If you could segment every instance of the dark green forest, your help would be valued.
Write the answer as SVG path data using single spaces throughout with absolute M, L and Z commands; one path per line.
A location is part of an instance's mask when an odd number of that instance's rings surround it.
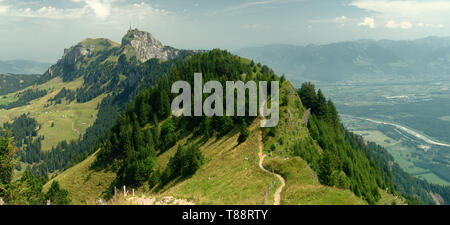
M 446 203 L 449 203 L 450 188 L 445 186 L 430 184 L 414 177 L 403 171 L 388 152 L 383 147 L 371 142 L 365 142 L 362 137 L 346 130 L 340 122 L 336 108 L 331 100 L 326 100 L 320 88 L 316 93 L 314 85 L 308 82 L 302 85 L 298 92 L 305 107 L 311 108 L 312 116 L 308 123 L 308 127 L 313 138 L 320 145 L 324 152 L 321 156 L 315 151 L 305 151 L 306 147 L 298 146 L 298 154 L 305 159 L 318 174 L 321 183 L 332 186 L 349 187 L 357 196 L 361 196 L 370 203 L 374 203 L 381 197 L 378 192 L 378 188 L 385 189 L 394 194 L 400 194 L 407 199 L 408 204 L 434 204 L 429 192 L 440 194 Z
M 9 136 L 2 136 L 0 139 L 0 196 L 4 197 L 2 199 L 6 204 L 15 205 L 42 205 L 46 204 L 61 205 L 67 205 L 71 201 L 68 196 L 68 192 L 59 186 L 59 183 L 55 181 L 52 184 L 50 189 L 46 192 L 43 191 L 43 186 L 48 180 L 49 178 L 33 174 L 31 171 L 27 170 L 21 174 L 20 179 L 13 180 L 13 175 L 16 162 L 14 154 L 16 153 L 17 149 Z

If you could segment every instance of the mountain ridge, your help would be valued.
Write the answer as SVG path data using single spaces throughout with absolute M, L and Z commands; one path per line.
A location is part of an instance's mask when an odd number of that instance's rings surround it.
M 294 45 L 270 45 L 240 49 L 235 51 L 238 54 L 272 66 L 279 73 L 285 73 L 287 77 L 295 82 L 310 80 L 322 82 L 343 82 L 350 81 L 354 82 L 375 81 L 385 81 L 419 79 L 424 79 L 424 75 L 428 79 L 445 79 L 450 69 L 447 58 L 450 54 L 450 37 L 428 37 L 414 40 L 366 40 L 348 41 L 324 44 Z

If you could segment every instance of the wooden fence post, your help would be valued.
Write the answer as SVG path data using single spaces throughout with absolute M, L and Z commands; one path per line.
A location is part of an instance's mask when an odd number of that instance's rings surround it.
M 117 189 L 115 185 L 114 188 L 114 200 L 117 200 Z

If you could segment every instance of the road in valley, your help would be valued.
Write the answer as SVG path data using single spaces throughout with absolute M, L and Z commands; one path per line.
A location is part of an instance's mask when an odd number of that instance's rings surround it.
M 435 141 L 423 135 L 422 135 L 415 131 L 400 125 L 388 122 L 379 121 L 367 118 L 357 117 L 355 117 L 351 116 L 351 117 L 359 119 L 364 120 L 375 123 L 380 124 L 390 125 L 395 127 L 415 137 L 424 141 L 429 144 L 441 146 L 450 147 L 450 144 L 443 143 L 441 142 Z

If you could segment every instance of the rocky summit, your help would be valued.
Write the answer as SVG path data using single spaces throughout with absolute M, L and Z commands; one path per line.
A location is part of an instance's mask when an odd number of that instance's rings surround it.
M 128 55 L 134 55 L 140 60 L 144 62 L 150 59 L 155 58 L 159 59 L 164 60 L 172 59 L 179 56 L 180 50 L 167 46 L 165 46 L 152 35 L 150 33 L 136 29 L 130 29 L 127 34 L 123 37 L 122 41 L 122 45 L 124 53 Z
M 94 39 L 90 38 L 86 39 L 79 43 L 67 49 L 65 49 L 62 58 L 54 65 L 50 67 L 44 75 L 45 78 L 58 76 L 62 76 L 65 81 L 81 76 L 83 74 L 80 70 L 88 68 L 91 64 L 95 65 L 109 61 L 117 61 L 118 55 L 123 54 L 127 56 L 127 58 L 136 57 L 139 61 L 144 62 L 152 59 L 156 59 L 164 61 L 176 58 L 183 55 L 189 51 L 177 49 L 169 46 L 165 46 L 150 33 L 136 29 L 130 29 L 122 39 L 121 44 L 104 38 L 98 38 Z

